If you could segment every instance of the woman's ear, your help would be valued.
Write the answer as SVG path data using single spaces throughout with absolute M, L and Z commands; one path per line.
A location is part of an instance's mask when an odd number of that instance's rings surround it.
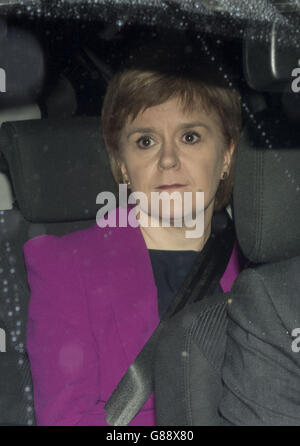
M 225 149 L 224 154 L 223 173 L 225 172 L 229 173 L 232 157 L 234 153 L 235 149 L 235 145 L 232 141 L 229 147 Z
M 123 179 L 124 182 L 128 182 L 129 179 L 126 167 L 124 162 L 120 160 L 118 162 L 119 166 Z

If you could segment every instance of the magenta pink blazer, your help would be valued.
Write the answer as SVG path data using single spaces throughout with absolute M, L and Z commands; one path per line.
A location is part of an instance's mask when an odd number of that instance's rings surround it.
M 37 425 L 106 425 L 104 405 L 124 373 L 131 364 L 159 323 L 157 292 L 148 251 L 139 228 L 100 228 L 96 223 L 92 226 L 60 237 L 52 235 L 40 235 L 26 242 L 24 246 L 24 254 L 31 292 L 27 328 L 27 347 L 32 373 Z M 155 425 L 154 399 L 152 395 L 130 425 Z M 239 270 L 236 246 L 221 282 L 224 291 L 229 291 Z M 122 207 L 111 212 L 127 212 Z

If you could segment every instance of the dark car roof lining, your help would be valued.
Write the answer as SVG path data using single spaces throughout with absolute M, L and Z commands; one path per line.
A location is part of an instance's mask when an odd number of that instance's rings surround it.
M 47 75 L 45 87 L 38 101 L 44 118 L 48 116 L 44 98 L 59 80 L 62 73 L 76 91 L 79 107 L 76 112 L 77 115 L 99 115 L 101 108 L 101 101 L 105 92 L 108 73 L 118 69 L 122 60 L 126 60 L 131 48 L 139 42 L 151 41 L 158 35 L 163 33 L 173 36 L 182 36 L 196 40 L 198 36 L 204 35 L 209 41 L 218 41 L 230 63 L 241 69 L 236 74 L 241 80 L 240 87 L 249 94 L 250 90 L 243 80 L 242 65 L 243 35 L 249 25 L 264 29 L 276 16 L 280 22 L 286 10 L 286 2 L 259 2 L 247 16 L 233 8 L 234 2 L 230 0 L 226 2 L 228 14 L 221 7 L 206 9 L 189 2 L 173 0 L 161 2 L 149 0 L 130 4 L 130 15 L 127 8 L 131 1 L 110 2 L 101 1 L 101 5 L 88 6 L 85 1 L 77 2 L 75 6 L 67 2 L 61 3 L 52 0 L 38 2 L 42 6 L 40 14 L 37 13 L 37 3 L 25 2 L 24 7 L 14 4 L 3 6 L 1 10 L 8 23 L 28 30 L 36 36 L 43 49 L 47 62 Z M 262 93 L 267 103 L 280 102 L 278 93 Z M 300 20 L 300 14 L 289 15 L 288 9 L 286 27 L 290 20 Z M 264 14 L 258 14 L 262 3 L 265 4 Z M 96 88 L 99 93 L 98 99 L 93 93 Z M 211 6 L 219 1 L 210 1 Z M 279 5 L 277 10 L 272 3 Z M 145 14 L 151 10 L 154 14 Z M 25 7 L 31 5 L 28 11 Z

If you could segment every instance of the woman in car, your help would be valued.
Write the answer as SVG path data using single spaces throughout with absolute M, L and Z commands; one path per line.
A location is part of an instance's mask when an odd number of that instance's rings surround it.
M 102 112 L 102 129 L 111 164 L 112 172 L 117 183 L 127 183 L 132 192 L 142 192 L 151 204 L 151 192 L 178 192 L 183 201 L 180 209 L 184 218 L 184 192 L 192 192 L 190 215 L 197 215 L 196 192 L 204 192 L 204 230 L 198 237 L 187 237 L 186 232 L 190 227 L 175 225 L 178 209 L 174 206 L 170 208 L 170 226 L 141 225 L 142 216 L 151 217 L 151 206 L 142 207 L 128 225 L 130 208 L 115 208 L 91 227 L 62 236 L 44 235 L 33 238 L 23 246 L 31 292 L 27 331 L 27 347 L 33 379 L 35 411 L 38 425 L 106 425 L 104 406 L 125 372 L 151 336 L 196 261 L 205 265 L 210 244 L 214 238 L 213 223 L 214 212 L 224 210 L 230 201 L 233 178 L 233 161 L 240 130 L 241 114 L 238 92 L 219 83 L 210 82 L 214 75 L 204 65 L 200 75 L 193 77 L 177 71 L 173 74 L 160 68 L 133 67 L 124 69 L 111 78 L 105 97 Z M 235 246 L 216 290 L 228 291 L 239 270 L 237 251 Z M 130 425 L 155 425 L 154 398 L 152 394 Z M 159 215 L 153 216 L 160 224 L 163 216 L 159 207 Z

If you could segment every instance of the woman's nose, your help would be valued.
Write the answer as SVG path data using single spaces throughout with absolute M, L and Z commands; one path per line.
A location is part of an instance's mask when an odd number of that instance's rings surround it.
M 179 166 L 179 160 L 178 155 L 175 144 L 169 143 L 171 144 L 164 144 L 162 147 L 159 162 L 159 167 L 163 169 L 168 169 L 173 168 Z

